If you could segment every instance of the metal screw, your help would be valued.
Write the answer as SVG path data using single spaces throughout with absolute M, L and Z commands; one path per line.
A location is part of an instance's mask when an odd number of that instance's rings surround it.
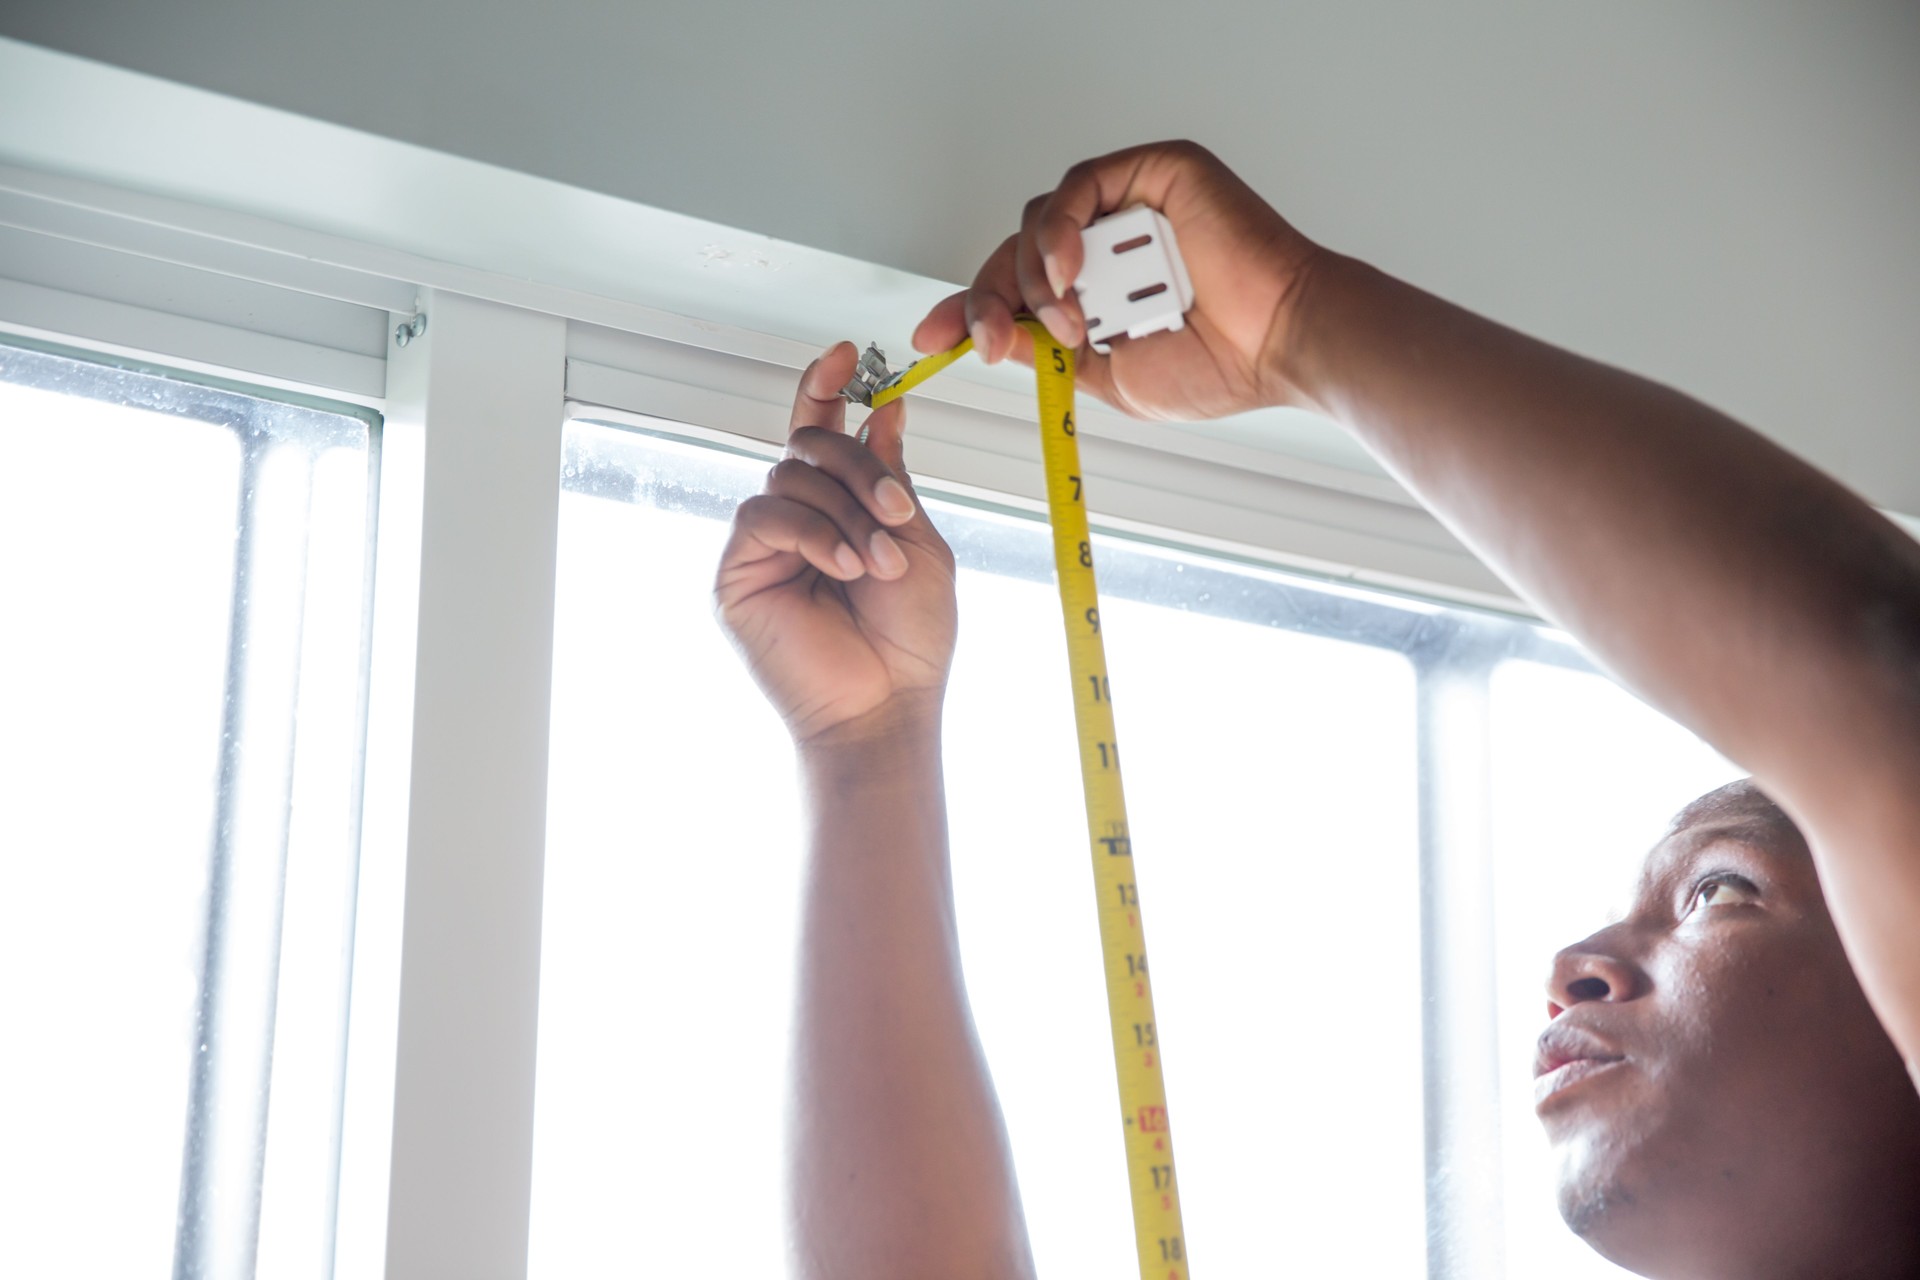
M 396 327 L 394 338 L 397 346 L 404 348 L 413 339 L 424 333 L 427 325 L 427 316 L 423 313 L 418 313 L 412 317 L 410 321 L 402 323 Z

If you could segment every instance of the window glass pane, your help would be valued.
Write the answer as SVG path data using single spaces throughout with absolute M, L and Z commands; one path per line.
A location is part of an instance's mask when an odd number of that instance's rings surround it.
M 372 432 L 366 420 L 47 353 L 0 346 L 0 787 L 0 962 L 9 974 L 0 1014 L 17 1035 L 0 1068 L 0 1200 L 9 1206 L 0 1259 L 4 1274 L 163 1275 L 178 1262 L 245 1273 L 258 1251 L 261 1275 L 323 1275 L 330 1235 L 360 736 Z
M 1241 1274 L 1282 1267 L 1310 1274 L 1415 1274 L 1424 1263 L 1418 896 L 1412 667 L 1397 653 L 1271 626 L 1259 604 L 1280 594 L 1271 575 L 1102 542 L 1102 623 L 1107 644 L 1182 1191 L 1184 1223 L 1196 1267 Z M 973 1007 L 1003 1102 L 1041 1275 L 1129 1274 L 1136 1269 L 1121 1148 L 1113 1128 L 1113 1070 L 1059 615 L 1045 528 L 1029 521 L 935 512 L 944 525 L 968 524 L 987 565 L 1017 557 L 1048 576 L 1034 580 L 976 570 L 962 581 L 962 650 L 949 700 L 948 772 L 962 943 Z
M 1507 1274 L 1514 1276 L 1620 1277 L 1630 1274 L 1608 1264 L 1564 1228 L 1555 1207 L 1553 1166 L 1533 1109 L 1532 1064 L 1536 1039 L 1546 1022 L 1546 979 L 1556 951 L 1585 937 L 1624 913 L 1643 857 L 1674 813 L 1695 797 L 1742 774 L 1699 740 L 1602 677 L 1521 660 L 1499 664 L 1491 677 L 1490 700 L 1500 1056 L 1503 1115 Z
M 1191 1239 L 1204 1267 L 1243 1272 L 1284 1265 L 1315 1273 L 1417 1274 L 1424 1255 L 1413 679 L 1400 654 L 1336 635 L 1358 595 L 1108 539 L 1099 550 L 1108 641 Z M 791 759 L 781 729 L 712 624 L 708 589 L 732 506 L 759 488 L 766 463 L 579 421 L 570 426 L 561 517 L 531 1263 L 536 1278 L 624 1268 L 778 1274 L 781 1257 L 780 1132 L 799 848 Z M 1031 521 L 930 502 L 961 560 L 962 634 L 948 710 L 948 776 L 962 942 L 976 1013 L 1006 1111 L 1042 1274 L 1123 1274 L 1134 1268 L 1063 651 L 1045 528 Z

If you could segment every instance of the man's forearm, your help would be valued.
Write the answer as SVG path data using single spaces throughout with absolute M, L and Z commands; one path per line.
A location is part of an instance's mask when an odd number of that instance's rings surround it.
M 791 1165 L 794 1248 L 799 1275 L 855 1280 L 862 1277 L 1027 1276 L 1031 1270 L 1003 1125 L 970 1018 L 960 966 L 948 862 L 936 715 L 879 734 L 802 747 L 799 765 L 808 808 L 809 853 L 796 1025 Z
M 1905 666 L 1920 635 L 1920 557 L 1913 542 L 1846 489 L 1740 424 L 1666 387 L 1534 341 L 1347 259 L 1331 257 L 1304 286 L 1290 373 L 1307 395 L 1347 426 L 1479 554 L 1632 686 L 1754 771 L 1798 791 L 1815 787 L 1805 734 L 1823 724 L 1858 734 L 1864 713 L 1920 691 Z

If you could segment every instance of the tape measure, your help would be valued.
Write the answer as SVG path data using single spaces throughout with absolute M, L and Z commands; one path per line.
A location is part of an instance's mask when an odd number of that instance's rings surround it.
M 1185 1244 L 1146 947 L 1127 819 L 1074 419 L 1074 355 L 1037 320 L 1023 317 L 1019 322 L 1033 337 L 1041 436 L 1056 573 L 1066 635 L 1112 1035 L 1141 1280 L 1187 1280 Z M 951 350 L 916 362 L 873 392 L 875 409 L 905 394 L 973 349 L 970 338 Z

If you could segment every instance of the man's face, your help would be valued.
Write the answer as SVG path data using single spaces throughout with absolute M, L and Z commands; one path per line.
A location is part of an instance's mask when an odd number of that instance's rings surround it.
M 1536 1109 L 1560 1160 L 1560 1209 L 1571 1227 L 1614 1261 L 1651 1276 L 1837 1274 L 1842 1253 L 1885 1245 L 1920 1251 L 1920 1098 L 1859 988 L 1828 915 L 1812 861 L 1798 834 L 1757 792 L 1737 791 L 1695 805 L 1648 856 L 1629 916 L 1559 954 L 1549 983 L 1550 1017 L 1536 1064 Z

